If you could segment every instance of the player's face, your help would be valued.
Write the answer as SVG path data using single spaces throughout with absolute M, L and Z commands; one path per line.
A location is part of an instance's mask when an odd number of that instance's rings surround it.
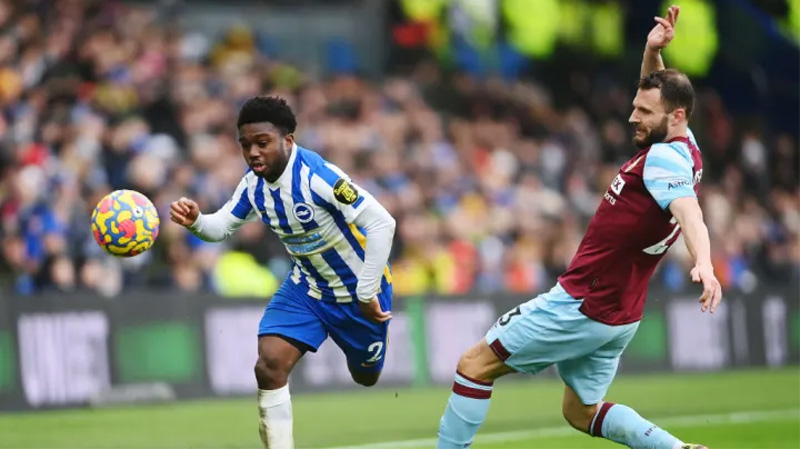
M 668 115 L 661 100 L 661 94 L 659 89 L 638 90 L 633 103 L 633 111 L 628 121 L 635 126 L 635 133 L 633 141 L 638 148 L 643 149 L 656 143 L 665 141 L 668 134 L 669 113 Z
M 293 140 L 293 134 L 281 135 L 281 131 L 269 122 L 243 124 L 239 129 L 239 140 L 245 161 L 256 175 L 272 182 L 278 179 L 287 165 Z

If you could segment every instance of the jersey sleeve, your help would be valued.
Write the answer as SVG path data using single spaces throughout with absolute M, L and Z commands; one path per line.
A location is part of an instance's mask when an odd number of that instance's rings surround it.
M 368 302 L 375 298 L 380 289 L 382 278 L 391 252 L 396 223 L 394 219 L 385 208 L 376 201 L 367 204 L 370 204 L 358 215 L 355 225 L 366 230 L 366 243 L 364 263 L 361 271 L 358 276 L 358 282 L 356 290 L 357 296 L 360 301 Z
M 684 197 L 696 197 L 693 186 L 693 162 L 688 150 L 683 145 L 675 144 L 657 144 L 652 146 L 646 158 L 643 173 L 644 186 L 662 209 L 667 209 L 672 201 Z
M 368 192 L 356 184 L 342 171 L 332 164 L 325 162 L 314 169 L 309 181 L 314 201 L 333 214 L 341 213 L 345 221 L 366 230 L 366 245 L 363 267 L 358 275 L 357 296 L 360 301 L 368 302 L 374 299 L 379 290 L 386 265 L 391 251 L 396 222 L 386 209 Z
M 342 213 L 347 223 L 354 223 L 359 214 L 376 201 L 371 194 L 356 184 L 341 169 L 327 162 L 316 168 L 309 179 L 310 187 L 314 200 L 327 209 L 334 209 Z
M 230 212 L 230 214 L 240 220 L 251 221 L 258 215 L 254 213 L 255 212 L 249 199 L 248 190 L 248 181 L 246 175 L 240 182 L 229 201 L 221 208 Z

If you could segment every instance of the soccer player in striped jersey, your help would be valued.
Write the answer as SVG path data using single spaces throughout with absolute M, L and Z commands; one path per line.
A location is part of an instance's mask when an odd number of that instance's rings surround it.
M 641 416 L 630 407 L 603 400 L 616 372 L 620 357 L 636 331 L 642 316 L 649 281 L 658 263 L 682 231 L 695 265 L 691 272 L 692 281 L 704 284 L 700 310 L 713 312 L 721 299 L 721 290 L 711 263 L 709 238 L 697 197 L 702 171 L 701 155 L 688 124 L 694 102 L 694 91 L 688 78 L 676 70 L 665 70 L 659 51 L 672 40 L 679 9 L 673 6 L 648 35 L 639 84 L 630 120 L 637 130 L 633 141 L 639 150 L 621 169 L 608 188 L 569 267 L 551 290 L 517 307 L 500 317 L 484 338 L 464 353 L 458 363 L 453 390 L 440 423 L 437 449 L 467 449 L 487 413 L 494 380 L 512 372 L 535 374 L 554 364 L 565 386 L 561 412 L 572 427 L 593 436 L 605 438 L 635 449 L 705 449 L 701 445 L 685 443 Z
M 287 382 L 289 373 L 306 351 L 315 352 L 329 334 L 344 353 L 354 382 L 370 387 L 377 382 L 383 366 L 392 296 L 391 273 L 388 264 L 395 228 L 395 220 L 374 197 L 358 186 L 341 170 L 310 150 L 297 146 L 293 139 L 297 120 L 284 98 L 260 96 L 248 100 L 240 110 L 237 124 L 243 156 L 249 167 L 229 202 L 213 214 L 203 215 L 194 201 L 183 197 L 171 204 L 171 219 L 206 241 L 222 241 L 247 222 L 260 220 L 280 237 L 293 261 L 293 268 L 265 309 L 258 331 L 258 360 L 254 369 L 259 389 L 260 435 L 265 448 L 288 449 L 294 446 L 292 431 L 292 410 Z

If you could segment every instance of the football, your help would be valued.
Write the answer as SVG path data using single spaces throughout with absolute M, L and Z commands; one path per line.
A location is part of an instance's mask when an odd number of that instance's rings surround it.
M 132 257 L 147 251 L 154 243 L 158 236 L 160 221 L 156 208 L 146 196 L 133 190 L 118 190 L 108 194 L 99 201 L 94 210 L 91 219 L 92 232 L 97 243 L 108 253 L 117 257 Z

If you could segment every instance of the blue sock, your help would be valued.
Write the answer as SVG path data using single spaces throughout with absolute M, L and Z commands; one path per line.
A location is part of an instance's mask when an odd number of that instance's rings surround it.
M 624 405 L 605 402 L 600 407 L 589 428 L 591 436 L 599 436 L 628 446 L 633 449 L 674 449 L 680 447 L 683 443 L 669 433 L 643 418 L 631 408 Z
M 470 446 L 478 429 L 485 419 L 488 411 L 492 389 L 492 384 L 473 380 L 457 372 L 451 395 L 447 404 L 445 412 L 440 422 L 438 437 L 437 449 L 464 449 Z

